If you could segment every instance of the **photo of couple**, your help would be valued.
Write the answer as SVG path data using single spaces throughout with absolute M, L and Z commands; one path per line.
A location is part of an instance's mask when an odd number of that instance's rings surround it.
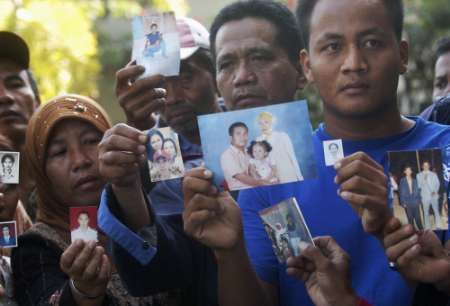
M 167 127 L 166 128 L 152 129 L 148 131 L 148 139 L 147 150 L 151 181 L 153 182 L 177 178 L 184 176 L 184 167 L 177 135 L 171 128 Z
M 215 174 L 215 184 L 225 190 L 239 190 L 258 186 L 287 183 L 315 177 L 315 161 L 312 149 L 311 128 L 305 102 L 293 102 L 278 105 L 204 116 L 199 116 L 199 123 L 206 164 Z M 218 140 L 228 139 L 227 143 Z
M 429 150 L 389 152 L 390 174 L 390 183 L 392 192 L 394 215 L 404 223 L 410 223 L 420 230 L 425 229 L 448 229 L 448 206 L 443 177 L 442 153 L 440 149 L 431 149 Z

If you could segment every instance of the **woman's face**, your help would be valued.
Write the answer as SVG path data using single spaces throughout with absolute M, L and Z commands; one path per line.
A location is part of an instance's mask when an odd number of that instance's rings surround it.
M 8 157 L 9 158 L 5 158 L 3 164 L 3 169 L 8 170 L 6 171 L 11 171 L 14 163 L 12 159 Z
M 172 158 L 174 158 L 176 154 L 176 151 L 174 145 L 171 141 L 167 141 L 164 143 L 163 150 Z
M 260 129 L 263 133 L 271 130 L 272 126 L 272 121 L 266 118 L 260 118 L 258 122 Z
M 19 198 L 19 190 L 18 185 L 14 184 L 4 184 L 0 183 L 0 222 L 9 221 L 13 219 L 18 202 Z
M 162 149 L 162 145 L 163 141 L 159 135 L 155 134 L 151 136 L 150 141 L 151 146 L 155 152 Z
M 264 159 L 266 156 L 266 152 L 263 146 L 258 144 L 255 144 L 253 147 L 253 155 L 255 159 L 260 160 Z
M 412 175 L 412 169 L 409 167 L 407 167 L 406 169 L 405 167 L 404 174 L 409 177 L 410 176 Z
M 46 173 L 52 185 L 52 191 L 59 201 L 68 206 L 98 205 L 101 192 L 105 184 L 99 174 L 98 167 L 98 144 L 102 137 L 102 133 L 96 129 L 93 125 L 87 122 L 76 119 L 66 119 L 55 126 L 51 133 L 46 151 L 45 168 Z

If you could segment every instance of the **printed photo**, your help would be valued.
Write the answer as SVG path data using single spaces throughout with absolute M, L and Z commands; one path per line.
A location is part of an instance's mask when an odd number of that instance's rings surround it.
M 289 103 L 236 111 L 199 116 L 198 120 L 205 163 L 208 168 L 214 172 L 214 183 L 224 190 L 237 190 L 261 186 L 293 182 L 316 177 L 316 165 L 312 140 L 312 131 L 306 101 L 297 101 Z
M 405 151 L 388 152 L 390 183 L 394 215 L 404 224 L 410 223 L 420 230 L 425 229 L 448 229 L 448 207 L 446 189 L 446 184 L 443 178 L 443 168 L 442 153 L 441 149 L 431 149 L 427 150 Z
M 71 241 L 73 242 L 78 239 L 86 241 L 98 241 L 97 224 L 97 207 L 93 206 L 84 206 L 82 207 L 70 207 L 70 219 Z
M 334 139 L 336 140 L 332 140 L 324 141 L 323 144 L 324 151 L 325 161 L 326 166 L 334 166 L 335 163 L 340 160 L 344 158 L 344 154 L 342 140 L 340 139 Z
M 133 41 L 132 59 L 136 60 L 136 63 L 145 67 L 145 73 L 139 77 L 144 77 L 150 75 L 160 74 L 166 76 L 174 76 L 179 74 L 180 60 L 180 45 L 175 18 L 173 12 L 166 12 L 159 14 L 150 14 L 142 16 L 138 16 L 134 18 L 132 23 Z
M 0 175 L 0 179 L 1 183 L 8 184 L 19 184 L 19 176 L 20 156 L 20 152 L 0 151 L 1 170 Z
M 301 253 L 301 248 L 302 244 L 314 244 L 310 233 L 301 211 L 295 198 L 290 198 L 276 205 L 261 211 L 259 213 L 266 231 L 271 241 L 274 252 L 280 263 L 286 262 L 287 258 L 291 256 L 299 256 Z
M 147 150 L 151 181 L 154 182 L 172 179 L 179 178 L 184 176 L 184 166 L 179 143 L 178 136 L 170 127 L 166 127 L 166 128 L 152 129 L 148 131 L 148 139 Z
M 0 246 L 1 247 L 6 248 L 10 248 L 17 247 L 17 239 L 16 235 L 17 231 L 16 221 L 10 221 L 6 222 L 0 222 L 1 229 Z

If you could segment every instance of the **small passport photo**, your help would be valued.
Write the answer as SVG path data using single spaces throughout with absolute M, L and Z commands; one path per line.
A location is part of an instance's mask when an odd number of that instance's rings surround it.
M 204 115 L 198 117 L 203 154 L 206 167 L 214 173 L 214 184 L 222 190 L 240 190 L 265 185 L 288 183 L 316 177 L 316 163 L 312 139 L 312 129 L 309 117 L 306 101 L 293 102 L 255 108 Z
M 314 245 L 310 232 L 295 198 L 290 198 L 282 202 L 259 212 L 261 218 L 265 229 L 272 243 L 273 250 L 280 263 L 285 263 L 288 257 L 293 256 L 299 256 L 301 253 L 301 248 L 302 244 L 310 244 Z
M 184 176 L 184 166 L 179 141 L 178 134 L 173 131 L 170 127 L 166 127 L 157 129 L 157 128 L 149 130 L 147 134 L 148 138 L 147 151 L 151 182 L 154 182 L 172 179 L 179 178 Z
M 417 230 L 428 229 L 434 230 L 441 229 L 448 230 L 448 208 L 446 190 L 446 185 L 443 174 L 442 150 L 438 148 L 433 149 L 406 151 L 392 151 L 388 152 L 389 166 L 389 175 L 394 216 L 398 218 L 403 224 L 412 224 Z
M 70 207 L 70 221 L 71 237 L 71 241 L 73 242 L 78 239 L 86 241 L 98 241 L 97 222 L 97 206 L 83 206 L 81 207 Z
M 166 76 L 175 76 L 179 74 L 180 62 L 180 42 L 175 19 L 173 11 L 156 14 L 149 14 L 142 16 L 135 16 L 132 22 L 133 42 L 132 60 L 136 60 L 137 64 L 145 67 L 145 72 L 141 77 L 159 74 Z
M 20 156 L 20 152 L 4 151 L 0 151 L 0 159 L 1 163 L 0 176 L 0 182 L 6 184 L 19 184 L 19 176 Z
M 1 231 L 0 238 L 0 247 L 5 248 L 10 248 L 17 247 L 17 230 L 16 221 L 9 221 L 5 222 L 0 222 Z

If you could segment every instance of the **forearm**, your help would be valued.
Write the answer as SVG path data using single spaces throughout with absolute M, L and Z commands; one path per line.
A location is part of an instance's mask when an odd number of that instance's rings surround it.
M 242 173 L 234 175 L 234 178 L 247 185 L 254 186 L 258 186 L 263 185 L 261 181 L 261 180 L 256 179 L 246 174 Z
M 127 226 L 131 229 L 136 232 L 137 231 L 145 226 L 152 225 L 153 222 L 151 214 L 148 209 L 144 194 L 141 188 L 139 180 L 131 187 L 120 187 L 112 184 L 112 189 L 119 205 L 122 213 L 123 220 Z
M 215 251 L 218 267 L 219 299 L 220 305 L 225 306 L 274 306 L 275 304 L 268 293 L 263 287 L 251 265 L 243 242 L 233 251 Z

